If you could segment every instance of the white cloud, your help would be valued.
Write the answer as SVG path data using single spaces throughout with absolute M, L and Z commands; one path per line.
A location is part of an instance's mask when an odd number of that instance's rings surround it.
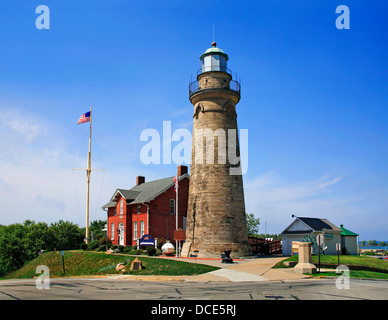
M 333 185 L 339 182 L 344 177 L 338 177 L 328 180 L 330 178 L 327 176 L 325 176 L 321 178 L 322 182 L 317 185 L 318 190 L 319 189 L 323 189 L 331 185 Z
M 38 221 L 53 222 L 59 219 L 73 221 L 81 226 L 85 226 L 86 194 L 86 176 L 85 171 L 71 169 L 75 167 L 85 168 L 87 151 L 74 134 L 53 119 L 43 117 L 25 110 L 16 108 L 5 108 L 0 106 L 0 224 L 20 223 L 27 219 Z M 120 158 L 121 163 L 117 163 L 117 157 L 112 157 L 112 152 L 106 150 L 103 146 L 93 142 L 92 147 L 95 152 L 99 149 L 99 156 L 92 154 L 92 168 L 104 168 L 108 172 L 93 171 L 91 176 L 90 215 L 90 220 L 106 219 L 106 214 L 100 207 L 108 202 L 115 189 L 120 187 L 129 188 L 135 184 L 135 177 L 140 173 L 130 163 Z M 131 147 L 119 149 L 125 154 L 131 151 Z
M 278 176 L 275 172 L 271 171 L 251 180 L 244 181 L 244 186 L 246 209 L 247 213 L 254 213 L 256 218 L 260 218 L 261 223 L 259 233 L 264 233 L 267 225 L 267 233 L 280 233 L 293 221 L 291 215 L 321 218 L 326 218 L 338 226 L 342 224 L 349 229 L 360 234 L 360 239 L 372 239 L 377 238 L 383 240 L 387 238 L 386 228 L 388 201 L 386 197 L 387 190 L 378 186 L 355 183 L 352 179 L 358 180 L 352 174 L 345 179 L 341 176 L 333 177 L 326 175 L 313 179 L 301 181 L 289 181 L 284 177 Z
M 339 213 L 339 207 L 342 201 L 346 201 L 341 196 L 332 192 L 328 187 L 338 183 L 343 178 L 339 177 L 330 179 L 328 175 L 315 179 L 304 181 L 297 181 L 289 182 L 278 176 L 272 171 L 264 174 L 253 180 L 244 181 L 244 187 L 246 206 L 246 211 L 254 213 L 256 217 L 261 218 L 261 225 L 260 232 L 264 232 L 264 226 L 267 221 L 267 232 L 272 233 L 280 233 L 291 221 L 291 215 L 329 218 L 334 216 Z
M 43 128 L 38 124 L 33 122 L 28 115 L 22 114 L 19 109 L 14 108 L 10 109 L 3 110 L 0 114 L 0 122 L 4 129 L 8 129 L 14 134 L 21 134 L 25 139 L 25 140 L 29 142 L 41 132 Z
M 69 187 L 72 183 L 69 162 L 71 157 L 66 151 L 59 127 L 30 112 L 16 108 L 2 108 L 0 110 L 0 134 L 2 138 L 0 144 L 0 186 L 0 224 L 7 224 L 17 222 L 21 222 L 26 219 L 50 222 L 60 219 L 72 220 L 73 209 L 71 200 L 74 196 Z

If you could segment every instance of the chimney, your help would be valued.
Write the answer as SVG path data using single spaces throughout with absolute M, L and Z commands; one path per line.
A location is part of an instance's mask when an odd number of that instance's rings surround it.
M 136 186 L 141 185 L 139 184 L 145 183 L 145 177 L 143 176 L 137 176 L 136 179 Z
M 188 173 L 188 167 L 183 165 L 179 165 L 178 168 L 178 176 L 181 176 Z

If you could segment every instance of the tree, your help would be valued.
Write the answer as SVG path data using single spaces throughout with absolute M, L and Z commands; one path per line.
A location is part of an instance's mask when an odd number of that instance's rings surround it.
M 79 249 L 80 245 L 83 241 L 84 235 L 78 225 L 68 221 L 59 220 L 59 222 L 53 223 L 49 226 L 52 233 L 54 239 L 52 245 L 55 250 L 66 250 Z
M 259 218 L 255 218 L 253 213 L 248 213 L 247 215 L 246 213 L 246 218 L 247 226 L 248 236 L 252 236 L 256 234 L 259 230 L 260 219 Z
M 0 276 L 5 275 L 21 267 L 27 262 L 37 257 L 42 250 L 48 251 L 57 250 L 79 249 L 80 245 L 83 240 L 84 234 L 79 227 L 71 222 L 61 220 L 57 223 L 53 223 L 49 226 L 45 223 L 36 223 L 31 220 L 25 220 L 23 224 L 18 223 L 7 226 L 0 225 Z
M 26 257 L 24 243 L 23 239 L 25 232 L 25 227 L 20 224 L 15 224 L 8 226 L 2 226 L 0 229 L 0 276 L 7 274 L 12 271 L 23 266 L 27 258 Z
M 106 232 L 104 231 L 102 231 L 107 223 L 106 220 L 95 220 L 90 223 L 90 234 L 92 235 L 92 239 L 95 240 L 99 240 L 101 237 L 106 236 Z
M 26 262 L 35 258 L 41 250 L 52 250 L 51 246 L 53 237 L 46 223 L 36 223 L 30 220 L 26 220 L 23 224 L 14 224 L 7 226 L 0 226 L 0 275 L 4 275 L 23 266 Z

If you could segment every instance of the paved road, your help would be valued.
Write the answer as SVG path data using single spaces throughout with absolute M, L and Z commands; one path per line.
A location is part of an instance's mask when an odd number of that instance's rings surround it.
M 49 289 L 37 289 L 35 280 L 6 280 L 0 281 L 0 300 L 38 300 L 42 299 L 53 300 L 82 300 L 91 299 L 95 300 L 102 299 L 107 300 L 111 299 L 130 300 L 144 299 L 149 300 L 263 300 L 335 300 L 342 299 L 361 300 L 370 299 L 375 300 L 388 299 L 388 281 L 350 280 L 350 289 L 337 289 L 334 279 L 317 279 L 272 281 L 216 282 L 163 281 L 140 281 L 104 278 L 84 279 L 64 278 L 66 279 L 51 279 Z

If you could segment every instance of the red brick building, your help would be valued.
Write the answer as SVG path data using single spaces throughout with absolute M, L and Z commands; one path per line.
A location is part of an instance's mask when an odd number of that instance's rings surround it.
M 146 182 L 143 176 L 136 177 L 136 185 L 130 189 L 116 189 L 109 202 L 102 207 L 107 213 L 107 234 L 113 244 L 120 245 L 136 245 L 136 241 L 141 238 L 144 234 L 149 234 L 158 240 L 165 239 L 173 240 L 173 236 L 176 225 L 176 212 L 175 208 L 176 194 L 174 188 L 174 176 L 167 178 Z M 187 166 L 178 166 L 179 181 L 178 204 L 178 228 L 186 229 L 186 223 L 189 183 L 189 176 L 187 172 Z

